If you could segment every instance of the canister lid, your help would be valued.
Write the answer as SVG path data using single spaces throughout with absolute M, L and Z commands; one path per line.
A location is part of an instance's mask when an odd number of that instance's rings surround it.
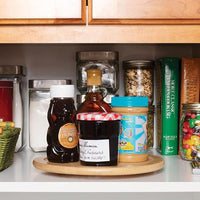
M 77 114 L 77 120 L 92 121 L 109 121 L 120 120 L 122 119 L 122 115 L 119 113 L 112 112 L 108 113 L 104 112 L 84 112 L 86 113 L 81 113 Z
M 63 98 L 67 97 L 70 98 L 74 98 L 74 85 L 52 85 L 50 88 L 50 97 L 53 98 Z
M 185 110 L 193 110 L 200 111 L 200 103 L 188 103 L 186 104 L 182 104 L 182 109 Z
M 23 66 L 17 65 L 1 65 L 0 68 L 0 76 L 3 77 L 19 77 L 24 76 L 24 70 Z
M 77 61 L 84 60 L 118 60 L 118 52 L 114 51 L 84 51 L 82 52 L 77 52 L 76 55 L 76 59 Z
M 114 107 L 148 107 L 148 97 L 132 97 L 127 96 L 123 97 L 112 97 L 111 100 L 111 106 Z
M 69 79 L 61 80 L 48 80 L 37 79 L 33 80 L 29 80 L 29 88 L 32 89 L 50 89 L 51 85 L 71 85 L 72 83 L 73 82 Z
M 137 68 L 152 68 L 154 64 L 154 61 L 150 60 L 125 60 L 127 61 L 123 61 L 123 67 L 124 69 Z

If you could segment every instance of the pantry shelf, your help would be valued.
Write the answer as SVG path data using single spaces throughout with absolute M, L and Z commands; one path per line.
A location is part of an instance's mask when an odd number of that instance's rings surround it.
M 35 168 L 32 163 L 35 158 L 39 156 L 45 156 L 45 153 L 34 153 L 29 149 L 27 149 L 14 155 L 14 163 L 8 168 L 0 172 L 0 192 L 200 192 L 200 176 L 192 174 L 192 170 L 189 162 L 183 160 L 178 156 L 161 156 L 165 161 L 165 165 L 163 169 L 155 172 L 141 175 L 121 176 L 108 176 L 104 177 L 96 176 L 84 176 L 62 175 L 44 172 Z M 149 152 L 154 155 L 161 155 L 154 150 Z

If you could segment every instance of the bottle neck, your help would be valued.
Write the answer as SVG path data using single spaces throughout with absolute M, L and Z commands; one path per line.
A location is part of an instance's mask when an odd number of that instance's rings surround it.
M 87 93 L 101 93 L 101 91 L 100 86 L 94 85 L 90 85 L 88 86 L 87 87 Z

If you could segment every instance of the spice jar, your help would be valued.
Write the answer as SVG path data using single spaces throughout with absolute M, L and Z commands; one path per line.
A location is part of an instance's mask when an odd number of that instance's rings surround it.
M 128 61 L 123 61 L 123 67 L 125 71 L 124 75 L 125 85 L 125 96 L 145 96 L 149 98 L 149 104 L 152 104 L 153 102 L 153 86 L 154 72 L 154 68 L 153 66 L 154 62 L 150 60 L 126 60 Z
M 23 132 L 24 132 L 24 125 L 23 121 L 24 117 L 24 112 L 22 102 L 22 96 L 23 88 L 22 86 L 24 74 L 24 67 L 22 66 L 16 65 L 6 65 L 4 66 L 0 66 L 0 118 L 3 118 L 3 121 L 12 121 L 15 123 L 15 127 L 20 128 L 20 133 L 16 144 L 15 151 L 16 152 L 20 151 L 24 146 L 24 140 L 25 140 Z
M 100 69 L 102 72 L 102 87 L 106 88 L 109 95 L 110 94 L 115 94 L 117 91 L 119 87 L 119 75 L 118 52 L 110 51 L 87 51 L 85 52 L 77 52 L 76 56 L 77 64 L 77 87 L 81 94 L 85 94 L 87 91 L 87 72 L 85 72 L 89 69 Z
M 147 160 L 148 158 L 147 147 L 147 124 L 148 102 L 148 97 L 113 97 L 111 103 L 113 113 L 114 112 L 116 112 L 122 114 L 121 129 L 121 131 L 119 141 L 119 162 L 142 162 Z
M 53 85 L 62 85 L 71 84 L 71 80 L 29 80 L 29 132 L 29 144 L 32 150 L 36 152 L 41 151 L 46 151 L 47 144 L 46 139 L 46 134 L 49 124 L 48 125 L 47 114 L 50 102 L 50 86 Z
M 152 148 L 154 144 L 154 112 L 155 108 L 152 104 L 151 107 L 150 105 L 148 109 L 147 120 L 147 144 L 149 148 Z
M 122 116 L 118 113 L 92 112 L 88 112 L 86 113 L 81 113 L 77 114 L 77 118 L 79 125 L 79 132 L 80 136 L 79 137 L 80 157 L 80 161 L 82 165 L 95 166 L 110 166 L 117 165 L 118 157 L 118 138 L 120 131 L 120 121 Z
M 179 138 L 180 138 L 179 144 L 181 153 L 181 157 L 186 160 L 191 160 L 200 159 L 200 104 L 198 103 L 190 103 L 188 104 L 182 104 L 182 116 L 180 122 L 180 134 Z

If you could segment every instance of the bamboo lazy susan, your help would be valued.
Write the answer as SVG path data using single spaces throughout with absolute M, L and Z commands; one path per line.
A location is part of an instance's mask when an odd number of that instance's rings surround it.
M 149 155 L 147 161 L 139 163 L 120 163 L 119 162 L 117 166 L 102 166 L 98 167 L 94 166 L 83 166 L 79 163 L 81 162 L 65 163 L 53 163 L 48 161 L 46 157 L 39 157 L 34 159 L 33 161 L 33 165 L 38 169 L 48 172 L 60 174 L 76 175 L 80 175 L 101 176 L 113 176 L 132 175 L 141 174 L 153 172 L 162 169 L 164 165 L 164 161 L 161 157 L 152 155 Z

